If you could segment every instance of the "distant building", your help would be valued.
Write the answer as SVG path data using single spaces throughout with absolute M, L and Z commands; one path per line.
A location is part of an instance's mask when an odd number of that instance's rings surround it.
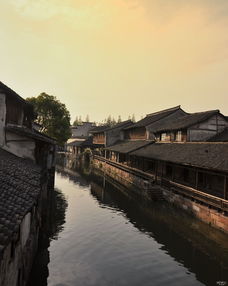
M 154 130 L 154 126 L 158 123 L 162 125 L 174 119 L 180 118 L 186 115 L 186 112 L 183 111 L 180 107 L 181 106 L 177 106 L 172 108 L 163 110 L 149 114 L 144 118 L 139 121 L 128 127 L 124 128 L 124 139 L 127 140 L 153 140 L 155 139 Z
M 81 122 L 83 123 L 76 125 L 78 126 L 71 126 L 72 138 L 83 137 L 88 137 L 89 135 L 90 130 L 93 128 L 94 128 L 95 124 L 91 122 Z
M 33 128 L 34 114 L 33 110 L 33 106 L 8 87 L 1 82 L 0 83 L 0 144 L 1 148 L 19 157 L 29 159 L 40 165 L 44 166 L 47 165 L 49 169 L 53 165 L 55 153 L 55 141 L 51 138 L 41 133 Z
M 109 146 L 113 145 L 117 142 L 121 140 L 123 140 L 123 129 L 133 125 L 133 123 L 131 120 L 127 120 L 117 124 L 111 127 L 106 125 L 96 127 L 89 132 L 93 135 L 93 144 L 97 144 L 101 146 Z
M 157 122 L 154 126 L 154 132 L 156 135 L 156 141 L 163 142 L 200 142 L 209 140 L 212 137 L 223 131 L 228 125 L 228 121 L 227 121 L 225 116 L 224 116 L 217 110 L 211 110 L 213 111 L 200 112 L 198 113 L 188 114 L 179 118 L 173 119 L 166 122 Z

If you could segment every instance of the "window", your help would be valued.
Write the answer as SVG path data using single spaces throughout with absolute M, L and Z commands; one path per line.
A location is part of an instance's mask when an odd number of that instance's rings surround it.
M 182 141 L 182 132 L 181 131 L 177 131 L 175 134 L 175 141 L 179 141 L 178 142 Z
M 166 139 L 166 133 L 162 133 L 161 136 L 161 141 L 165 141 Z

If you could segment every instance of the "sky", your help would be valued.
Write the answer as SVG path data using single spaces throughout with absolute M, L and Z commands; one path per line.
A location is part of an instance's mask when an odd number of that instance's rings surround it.
M 219 109 L 223 114 L 228 115 L 228 0 L 222 0 L 35 0 L 0 0 L 0 80 L 24 98 L 38 95 L 43 92 L 53 95 L 66 105 L 71 114 L 72 120 L 81 114 L 83 121 L 89 115 L 91 121 L 101 121 L 110 114 L 116 118 L 120 115 L 123 120 L 134 113 L 137 120 L 149 113 L 179 105 L 187 112 L 195 112 L 213 109 Z

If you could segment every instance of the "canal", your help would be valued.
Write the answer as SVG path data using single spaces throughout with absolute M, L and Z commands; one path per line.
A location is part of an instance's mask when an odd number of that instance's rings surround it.
M 56 172 L 56 182 L 55 199 L 56 205 L 48 238 L 40 240 L 39 252 L 34 265 L 29 286 L 90 286 L 95 285 L 99 286 L 126 285 L 132 286 L 167 285 L 172 286 L 222 285 L 228 284 L 227 253 L 228 249 L 227 238 L 224 234 L 210 227 L 187 215 L 183 211 L 176 209 L 164 202 L 147 203 L 129 194 L 126 190 L 114 185 L 101 176 L 96 175 L 89 172 L 85 175 L 75 171 L 65 169 Z

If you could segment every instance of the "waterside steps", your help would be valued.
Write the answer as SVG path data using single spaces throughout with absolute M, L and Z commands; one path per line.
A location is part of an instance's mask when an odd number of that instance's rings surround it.
M 162 189 L 161 190 L 160 186 L 156 186 L 156 185 L 152 187 L 151 187 L 148 189 L 147 190 L 148 195 L 151 200 L 160 201 L 164 200 Z

